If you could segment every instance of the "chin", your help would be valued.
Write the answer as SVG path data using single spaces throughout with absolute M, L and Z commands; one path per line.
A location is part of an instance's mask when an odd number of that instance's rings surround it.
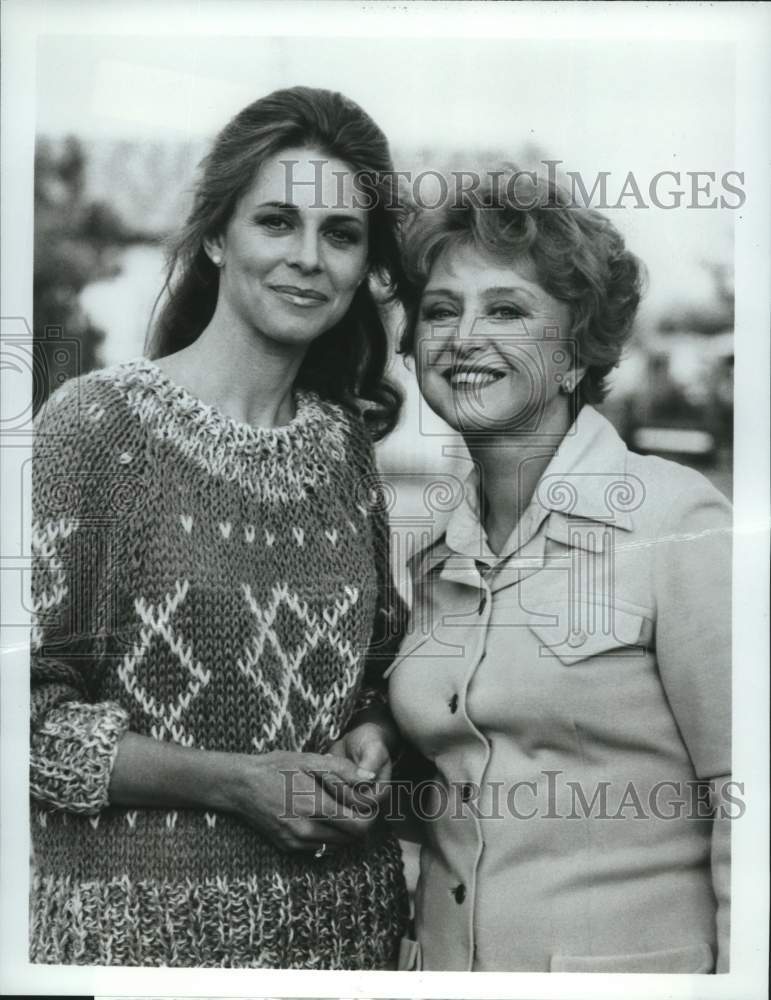
M 516 424 L 518 414 L 507 412 L 491 412 L 481 413 L 473 400 L 468 400 L 466 404 L 444 394 L 424 393 L 424 400 L 433 411 L 454 430 L 462 434 L 469 433 L 479 433 L 492 434 L 505 432 Z
M 294 325 L 284 324 L 278 327 L 263 329 L 264 335 L 275 343 L 288 346 L 307 347 L 320 337 L 326 330 L 327 326 L 302 324 Z

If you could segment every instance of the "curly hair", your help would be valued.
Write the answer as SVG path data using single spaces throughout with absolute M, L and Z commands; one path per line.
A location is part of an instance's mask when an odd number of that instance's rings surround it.
M 403 354 L 413 355 L 418 303 L 432 268 L 441 255 L 460 246 L 470 246 L 513 267 L 524 259 L 533 263 L 539 284 L 551 295 L 569 306 L 571 319 L 570 337 L 576 344 L 575 366 L 587 369 L 577 388 L 579 405 L 600 402 L 608 392 L 607 375 L 619 362 L 629 337 L 642 292 L 645 273 L 642 263 L 625 247 L 624 239 L 612 223 L 596 210 L 571 203 L 566 191 L 548 178 L 508 167 L 487 173 L 490 179 L 483 187 L 463 192 L 436 209 L 412 210 L 403 221 L 401 236 L 405 270 L 411 287 L 407 299 L 407 318 L 399 349 Z
M 387 138 L 371 118 L 354 102 L 337 92 L 300 86 L 273 92 L 242 109 L 221 131 L 201 165 L 192 208 L 183 229 L 169 242 L 165 283 L 157 301 L 168 294 L 148 337 L 147 352 L 152 359 L 171 354 L 194 342 L 211 320 L 218 299 L 219 271 L 204 251 L 204 240 L 223 233 L 240 199 L 265 161 L 291 147 L 312 148 L 347 163 L 355 174 L 366 178 L 370 190 L 368 255 L 369 275 L 379 283 L 378 298 L 382 304 L 403 299 L 405 287 L 397 235 L 398 218 L 391 189 L 393 168 Z M 372 437 L 377 440 L 390 432 L 397 423 L 402 403 L 402 392 L 385 376 L 390 345 L 378 302 L 369 281 L 362 282 L 345 317 L 311 344 L 297 376 L 297 386 L 314 390 L 323 397 L 361 411 Z

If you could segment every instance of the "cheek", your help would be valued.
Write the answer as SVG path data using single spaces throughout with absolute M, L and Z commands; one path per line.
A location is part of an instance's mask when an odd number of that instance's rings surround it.
M 424 399 L 434 408 L 438 407 L 443 410 L 449 405 L 452 397 L 452 392 L 449 386 L 441 374 L 429 366 L 420 366 L 416 364 L 416 376 L 419 390 Z
M 422 325 L 418 325 L 415 332 L 413 356 L 416 373 L 419 383 L 432 375 L 432 361 L 436 360 L 440 349 L 439 345 L 432 346 L 431 332 Z
M 577 346 L 572 334 L 572 318 L 571 311 L 565 306 L 554 311 L 553 317 L 547 322 L 559 332 L 554 344 L 554 349 L 567 355 L 567 359 L 563 363 L 562 359 L 556 362 L 560 368 L 569 369 L 577 353 Z
M 559 386 L 567 373 L 571 370 L 575 356 L 574 346 L 570 341 L 562 339 L 546 346 L 545 367 L 545 373 L 548 380 L 549 386 Z
M 329 273 L 334 283 L 335 288 L 342 294 L 353 294 L 361 283 L 366 274 L 366 253 L 362 248 L 361 252 L 354 253 L 332 260 L 329 265 Z
M 281 261 L 281 257 L 276 247 L 268 242 L 256 241 L 244 249 L 239 258 L 242 270 L 250 277 L 267 277 Z

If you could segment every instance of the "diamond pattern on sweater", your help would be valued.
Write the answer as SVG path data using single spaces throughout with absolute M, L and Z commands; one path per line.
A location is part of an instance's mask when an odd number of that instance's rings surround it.
M 40 560 L 49 578 L 50 589 L 38 590 L 33 595 L 33 616 L 31 638 L 31 647 L 34 652 L 40 648 L 43 630 L 39 620 L 53 610 L 62 605 L 68 593 L 67 574 L 58 551 L 59 542 L 68 538 L 78 527 L 77 518 L 49 520 L 43 524 L 36 523 L 32 526 L 31 549 L 33 557 Z
M 211 681 L 211 671 L 194 659 L 192 644 L 186 642 L 172 627 L 171 619 L 188 594 L 189 582 L 185 580 L 176 582 L 175 592 L 168 595 L 159 607 L 147 603 L 142 597 L 135 600 L 135 608 L 143 623 L 140 633 L 140 640 L 124 658 L 118 669 L 118 674 L 126 690 L 142 707 L 145 713 L 157 720 L 151 731 L 157 740 L 168 736 L 185 746 L 193 746 L 194 736 L 186 731 L 182 722 L 182 715 L 189 707 L 191 702 Z M 157 638 L 161 638 L 191 677 L 190 681 L 173 703 L 159 704 L 157 699 L 137 681 L 136 670 Z
M 253 737 L 253 745 L 258 752 L 263 752 L 266 746 L 275 744 L 281 734 L 287 735 L 291 748 L 299 751 L 306 746 L 317 727 L 332 728 L 331 739 L 338 736 L 333 723 L 333 705 L 342 703 L 355 686 L 359 672 L 360 654 L 353 650 L 349 640 L 344 639 L 338 628 L 339 622 L 359 600 L 358 589 L 346 586 L 341 597 L 324 606 L 320 614 L 314 612 L 285 584 L 273 586 L 270 600 L 264 608 L 259 605 L 248 584 L 241 584 L 245 599 L 257 623 L 257 630 L 237 662 L 240 671 L 252 682 L 263 697 L 269 710 L 269 718 L 262 723 L 262 737 Z M 305 676 L 302 668 L 308 654 L 324 642 L 337 654 L 344 665 L 343 673 L 329 688 L 315 686 L 310 676 Z M 285 648 L 275 627 L 278 611 L 283 606 L 287 607 L 304 627 L 301 642 L 291 650 Z M 263 655 L 267 643 L 282 666 L 278 676 L 272 677 L 267 674 Z M 298 717 L 305 720 L 301 728 L 297 722 Z M 293 711 L 301 705 L 304 711 Z

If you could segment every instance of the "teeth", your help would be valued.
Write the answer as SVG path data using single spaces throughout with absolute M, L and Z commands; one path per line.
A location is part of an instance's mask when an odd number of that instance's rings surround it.
M 475 387 L 482 388 L 498 380 L 504 376 L 500 373 L 482 372 L 464 372 L 455 372 L 450 376 L 449 380 L 451 387 Z

